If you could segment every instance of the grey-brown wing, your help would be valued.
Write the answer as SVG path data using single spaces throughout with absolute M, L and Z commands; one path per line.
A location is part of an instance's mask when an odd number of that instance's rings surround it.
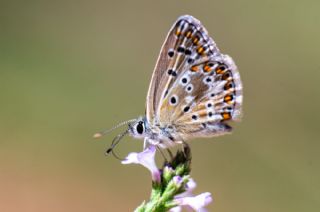
M 186 15 L 178 18 L 170 30 L 160 52 L 157 63 L 154 70 L 147 95 L 146 112 L 147 119 L 151 124 L 155 124 L 155 122 L 159 122 L 161 109 L 161 106 L 166 99 L 168 94 L 179 77 L 194 64 L 198 63 L 199 61 L 208 60 L 209 57 L 221 55 L 219 51 L 212 39 L 208 35 L 207 31 L 198 20 L 191 16 Z

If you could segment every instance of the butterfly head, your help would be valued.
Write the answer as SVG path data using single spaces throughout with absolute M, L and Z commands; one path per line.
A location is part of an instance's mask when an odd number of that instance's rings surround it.
M 145 117 L 140 117 L 134 122 L 132 122 L 128 124 L 128 130 L 131 136 L 135 137 L 136 138 L 142 138 L 146 137 L 149 131 L 150 131 Z
M 134 119 L 123 122 L 107 130 L 96 133 L 93 137 L 95 138 L 99 138 L 108 133 L 124 125 L 126 125 L 128 126 L 126 130 L 115 137 L 112 141 L 111 147 L 106 150 L 106 154 L 109 154 L 111 151 L 113 154 L 113 150 L 116 145 L 120 142 L 123 137 L 129 133 L 130 134 L 134 137 L 141 138 L 143 138 L 145 135 L 146 123 L 145 125 L 146 119 L 142 117 L 137 118 L 139 119 Z

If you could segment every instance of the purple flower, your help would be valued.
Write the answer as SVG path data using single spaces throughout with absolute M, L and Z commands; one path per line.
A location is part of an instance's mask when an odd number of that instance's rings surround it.
M 150 146 L 143 151 L 144 152 L 136 153 L 134 152 L 129 154 L 122 162 L 122 164 L 132 164 L 132 163 L 136 164 L 140 164 L 150 170 L 152 176 L 152 180 L 156 182 L 160 182 L 161 180 L 160 171 L 157 167 L 155 161 L 156 147 L 152 145 L 150 145 Z
M 181 212 L 182 211 L 182 207 L 181 206 L 177 206 L 175 207 L 170 209 L 170 212 Z
M 175 196 L 175 198 L 190 197 L 194 195 L 192 193 L 193 191 L 196 187 L 196 183 L 191 177 L 186 184 L 186 191 L 182 193 Z
M 163 169 L 163 175 L 173 175 L 174 173 L 174 172 L 173 168 L 167 165 L 165 165 Z
M 182 184 L 182 177 L 178 176 L 174 176 L 172 180 L 173 180 L 174 184 L 178 187 Z
M 174 197 L 176 202 L 179 205 L 169 210 L 171 211 L 169 212 L 178 212 L 182 211 L 183 206 L 186 209 L 204 212 L 206 211 L 205 206 L 212 202 L 212 198 L 210 193 L 206 192 L 201 194 L 197 196 L 193 196 L 192 191 L 196 188 L 196 184 L 194 180 L 190 178 L 186 185 L 186 191 Z
M 191 197 L 187 197 L 175 198 L 175 200 L 178 205 L 178 207 L 173 208 L 173 210 L 171 208 L 171 211 L 181 211 L 181 206 L 187 207 L 191 208 L 196 211 L 202 211 L 200 212 L 206 211 L 205 207 L 210 203 L 213 201 L 211 194 L 212 193 L 206 192 L 199 195 Z

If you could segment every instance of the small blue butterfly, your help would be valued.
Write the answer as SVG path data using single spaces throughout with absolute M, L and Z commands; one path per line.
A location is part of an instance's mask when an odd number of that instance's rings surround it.
M 226 122 L 233 120 L 237 121 L 241 119 L 242 95 L 242 84 L 240 79 L 240 75 L 234 62 L 231 57 L 220 52 L 215 43 L 209 36 L 206 30 L 200 22 L 192 16 L 185 15 L 178 18 L 170 30 L 160 52 L 151 80 L 147 96 L 146 107 L 146 114 L 136 119 L 130 120 L 122 123 L 109 130 L 94 135 L 98 137 L 124 124 L 128 124 L 128 129 L 114 139 L 111 148 L 106 152 L 109 153 L 122 137 L 128 134 L 136 138 L 144 139 L 144 147 L 149 144 L 155 145 L 162 148 L 167 148 L 196 137 L 209 137 L 221 135 L 231 132 L 232 128 Z

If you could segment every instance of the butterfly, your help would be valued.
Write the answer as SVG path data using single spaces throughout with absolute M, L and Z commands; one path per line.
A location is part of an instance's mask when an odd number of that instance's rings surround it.
M 178 18 L 171 28 L 161 49 L 150 83 L 146 100 L 146 115 L 124 122 L 108 130 L 94 135 L 98 137 L 120 126 L 127 124 L 129 129 L 117 136 L 113 141 L 111 147 L 106 151 L 109 153 L 122 137 L 129 134 L 135 138 L 144 139 L 144 147 L 150 144 L 163 148 L 168 148 L 183 143 L 191 138 L 219 136 L 231 132 L 232 127 L 228 125 L 228 121 L 239 121 L 241 117 L 242 99 L 243 99 L 240 75 L 232 58 L 228 55 L 222 54 L 202 24 L 195 18 L 189 15 L 185 15 Z

